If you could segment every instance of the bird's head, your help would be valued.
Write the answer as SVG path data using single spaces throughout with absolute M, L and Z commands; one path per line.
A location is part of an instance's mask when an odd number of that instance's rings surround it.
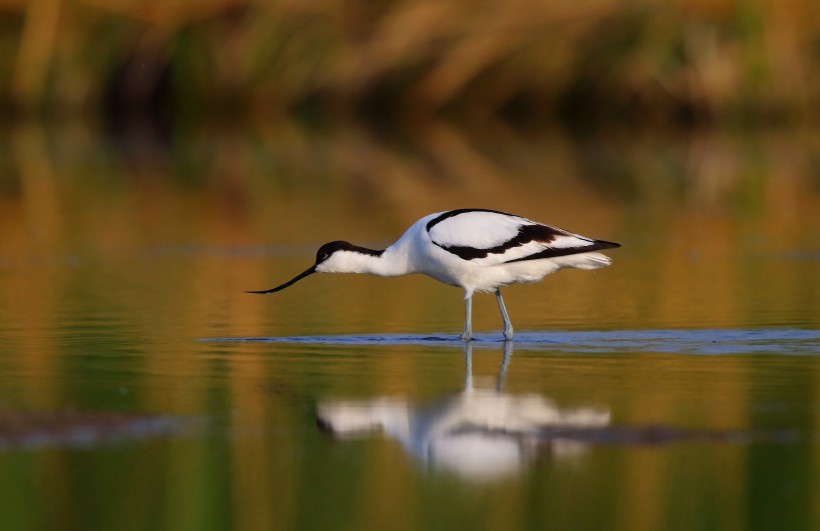
M 358 247 L 346 241 L 333 241 L 323 245 L 318 249 L 314 266 L 316 272 L 332 273 L 345 272 L 350 272 L 350 263 L 354 253 L 357 254 Z
M 314 273 L 360 272 L 356 264 L 356 257 L 364 255 L 380 255 L 382 251 L 374 251 L 362 248 L 345 241 L 334 241 L 322 245 L 317 252 L 314 265 L 292 279 L 274 288 L 258 291 L 248 291 L 248 293 L 265 294 L 281 291 L 302 279 Z

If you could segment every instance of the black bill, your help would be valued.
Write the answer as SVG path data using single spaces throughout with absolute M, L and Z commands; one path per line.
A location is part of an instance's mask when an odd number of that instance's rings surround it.
M 276 287 L 267 290 L 253 291 L 248 291 L 245 293 L 263 294 L 267 294 L 280 291 L 288 287 L 302 279 L 316 272 L 316 266 L 314 265 L 305 271 L 294 278 Z

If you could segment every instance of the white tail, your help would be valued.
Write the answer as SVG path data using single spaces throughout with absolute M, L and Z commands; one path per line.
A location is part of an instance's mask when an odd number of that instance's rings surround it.
M 590 270 L 608 266 L 613 262 L 610 258 L 600 253 L 594 252 L 585 253 L 570 255 L 552 259 L 562 268 L 575 268 L 585 270 Z

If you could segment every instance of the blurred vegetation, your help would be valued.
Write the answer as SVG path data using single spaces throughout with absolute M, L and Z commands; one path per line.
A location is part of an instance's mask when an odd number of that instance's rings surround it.
M 329 2 L 281 0 L 169 0 L 158 2 L 131 0 L 0 0 L 0 105 L 9 112 L 61 114 L 103 110 L 169 113 L 175 116 L 211 114 L 275 116 L 281 113 L 340 115 L 348 114 L 420 118 L 452 114 L 473 117 L 560 117 L 566 120 L 631 120 L 643 123 L 687 123 L 801 121 L 817 119 L 820 99 L 820 3 L 815 0 L 595 0 L 580 2 L 426 0 L 371 2 Z

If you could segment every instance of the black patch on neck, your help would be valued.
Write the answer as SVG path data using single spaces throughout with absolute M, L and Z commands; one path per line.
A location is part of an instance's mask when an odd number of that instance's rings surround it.
M 334 253 L 338 251 L 347 251 L 354 252 L 365 255 L 376 256 L 376 257 L 381 256 L 384 252 L 384 250 L 375 250 L 354 245 L 345 241 L 334 241 L 321 246 L 317 252 L 316 259 L 316 266 L 329 258 Z
M 448 211 L 429 221 L 426 226 L 428 232 L 437 224 L 451 217 L 470 212 L 485 212 L 499 214 L 514 217 L 520 217 L 504 212 L 487 209 L 460 209 Z

